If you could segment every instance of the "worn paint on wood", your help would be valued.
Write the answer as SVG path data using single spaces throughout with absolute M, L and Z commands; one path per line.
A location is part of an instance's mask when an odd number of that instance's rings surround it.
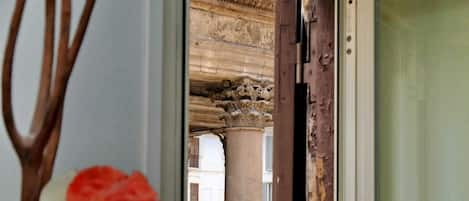
M 310 2 L 310 5 L 305 9 L 310 9 L 311 20 L 311 59 L 310 63 L 305 64 L 305 81 L 309 84 L 310 90 L 310 99 L 308 111 L 308 158 L 307 165 L 308 189 L 309 201 L 334 201 L 334 138 L 334 99 L 335 71 L 334 66 L 335 60 L 334 56 L 335 16 L 334 1 L 330 0 L 317 0 Z
M 308 1 L 307 9 L 311 25 L 311 61 L 305 65 L 305 80 L 309 85 L 310 98 L 307 110 L 308 114 L 308 146 L 307 161 L 308 201 L 334 201 L 334 174 L 335 170 L 334 163 L 334 100 L 335 74 L 334 65 L 335 61 L 334 54 L 335 17 L 334 12 L 334 1 L 328 0 Z M 275 80 L 276 84 L 276 107 L 274 119 L 274 168 L 274 193 L 273 197 L 275 201 L 292 201 L 292 163 L 294 123 L 293 117 L 294 105 L 295 68 L 296 50 L 295 44 L 296 24 L 296 0 L 277 0 L 276 21 Z

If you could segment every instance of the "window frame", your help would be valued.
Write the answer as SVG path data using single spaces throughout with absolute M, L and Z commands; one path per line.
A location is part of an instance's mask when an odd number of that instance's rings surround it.
M 188 7 L 188 0 L 177 1 L 173 0 L 146 0 L 147 11 L 143 14 L 147 20 L 146 41 L 147 55 L 145 55 L 148 69 L 145 73 L 143 82 L 145 83 L 143 109 L 147 114 L 143 123 L 144 132 L 142 162 L 143 169 L 147 175 L 155 181 L 157 190 L 160 194 L 160 200 L 167 200 L 182 201 L 187 200 L 187 148 L 186 144 L 188 136 L 188 100 L 189 92 L 188 88 L 187 51 L 186 45 L 188 39 L 187 35 L 188 17 L 187 13 Z M 147 142 L 160 142 L 155 144 Z
M 340 43 L 339 48 L 340 56 L 339 101 L 339 188 L 339 201 L 375 201 L 375 143 L 374 139 L 375 131 L 374 125 L 375 111 L 375 77 L 374 73 L 375 63 L 375 0 L 365 0 L 357 1 L 349 0 L 340 6 L 340 16 L 339 24 L 340 28 L 339 37 Z
M 339 38 L 339 99 L 339 145 L 338 192 L 340 201 L 375 201 L 374 146 L 374 36 L 375 4 L 374 0 L 366 0 L 356 1 L 350 0 L 339 4 L 340 13 L 338 38 Z M 161 162 L 161 185 L 161 195 L 163 200 L 184 200 L 187 196 L 186 182 L 187 150 L 184 146 L 187 138 L 187 99 L 188 89 L 186 80 L 188 80 L 186 67 L 187 53 L 185 46 L 187 39 L 187 0 L 181 1 L 163 0 L 163 33 L 164 51 L 163 59 L 163 97 L 162 104 L 165 116 L 161 125 L 161 145 L 161 159 L 155 162 Z M 153 24 L 151 14 L 160 10 L 151 4 L 150 21 L 150 34 Z M 155 40 L 150 36 L 150 44 Z M 149 79 L 150 85 L 153 79 Z M 150 99 L 153 93 L 149 93 Z M 152 163 L 149 157 L 148 163 Z M 352 37 L 348 41 L 348 36 Z M 147 169 L 150 174 L 151 169 Z

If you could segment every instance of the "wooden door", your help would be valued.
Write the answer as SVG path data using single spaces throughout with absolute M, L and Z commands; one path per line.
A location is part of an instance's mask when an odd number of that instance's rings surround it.
M 335 26 L 335 6 L 333 0 L 303 0 L 303 6 L 300 1 L 292 0 L 277 0 L 276 17 L 276 48 L 275 52 L 276 106 L 274 117 L 274 200 L 279 201 L 293 201 L 294 144 L 295 121 L 299 121 L 301 115 L 306 115 L 306 128 L 303 133 L 307 140 L 306 159 L 306 182 L 305 193 L 309 201 L 334 201 L 335 141 L 335 125 L 334 121 L 335 109 L 334 95 L 335 83 Z M 306 108 L 302 111 L 307 114 L 295 114 L 295 96 L 296 76 L 296 67 L 297 63 L 305 63 L 301 72 L 307 87 L 307 99 Z M 307 40 L 299 41 L 298 37 L 298 24 L 303 24 L 297 14 L 302 8 L 306 14 L 304 24 Z M 298 41 L 304 48 L 307 60 L 297 58 L 299 52 L 297 46 Z M 298 9 L 297 5 L 305 7 Z
M 305 64 L 305 81 L 308 83 L 310 92 L 309 97 L 307 120 L 308 147 L 307 156 L 307 181 L 308 197 L 310 201 L 333 201 L 335 196 L 334 191 L 335 153 L 334 155 L 335 144 L 335 130 L 334 118 L 335 112 L 334 94 L 335 84 L 335 64 L 336 60 L 335 55 L 335 6 L 333 0 L 317 0 L 312 3 L 308 9 L 312 9 L 311 33 L 310 38 L 311 57 L 310 62 Z

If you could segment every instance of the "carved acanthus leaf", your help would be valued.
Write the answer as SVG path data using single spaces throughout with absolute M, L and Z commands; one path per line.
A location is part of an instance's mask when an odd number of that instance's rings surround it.
M 251 127 L 262 128 L 267 126 L 272 122 L 273 100 L 273 83 L 266 81 L 255 80 L 247 77 L 244 77 L 240 79 L 232 81 L 224 81 L 222 85 L 223 89 L 217 93 L 213 94 L 212 98 L 215 100 L 217 106 L 223 108 L 225 112 L 221 118 L 224 119 L 227 127 Z
M 239 79 L 234 81 L 230 80 L 225 80 L 222 85 L 223 87 L 222 91 L 213 95 L 213 98 L 219 100 L 243 100 L 259 101 L 263 100 L 268 101 L 272 101 L 274 94 L 274 85 L 269 81 L 256 80 L 248 77 L 243 77 Z

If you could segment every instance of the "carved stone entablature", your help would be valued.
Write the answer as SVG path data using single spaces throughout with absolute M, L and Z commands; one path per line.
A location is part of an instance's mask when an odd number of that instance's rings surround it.
M 220 0 L 218 1 L 222 1 L 234 3 L 243 5 L 256 8 L 259 9 L 268 10 L 270 11 L 274 9 L 274 0 Z
M 225 127 L 225 122 L 218 117 L 223 114 L 224 110 L 221 108 L 216 107 L 216 106 L 210 98 L 198 96 L 190 96 L 189 101 L 189 127 L 191 132 L 196 131 L 201 131 L 221 128 Z
M 192 9 L 190 13 L 190 32 L 191 40 L 203 40 L 201 41 L 211 40 L 225 42 L 238 45 L 273 50 L 274 48 L 274 25 L 262 23 L 256 21 L 235 17 L 216 14 L 207 11 Z
M 242 78 L 234 81 L 223 81 L 223 88 L 212 96 L 217 106 L 223 108 L 225 112 L 222 117 L 225 121 L 227 127 L 252 127 L 263 128 L 270 125 L 272 121 L 273 101 L 273 83 L 265 81 L 260 81 L 245 77 Z

